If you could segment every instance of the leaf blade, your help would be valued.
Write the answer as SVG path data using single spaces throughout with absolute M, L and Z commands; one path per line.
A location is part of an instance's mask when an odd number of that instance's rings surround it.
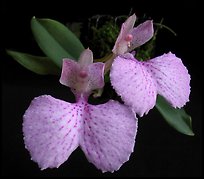
M 55 75 L 59 75 L 60 73 L 60 68 L 58 67 L 47 57 L 34 56 L 26 53 L 23 53 L 15 51 L 10 50 L 6 50 L 7 54 L 9 55 L 20 64 L 29 70 L 35 73 L 42 75 L 46 75 L 50 74 Z
M 181 109 L 176 109 L 171 106 L 162 96 L 158 95 L 157 98 L 157 100 L 156 107 L 163 117 L 168 124 L 176 130 L 181 133 L 184 134 L 192 136 L 194 136 L 194 134 L 192 130 L 192 122 L 191 117 L 187 114 L 183 108 Z
M 35 38 L 39 46 L 46 55 L 52 59 L 54 63 L 60 67 L 61 67 L 63 58 L 69 58 L 77 60 L 84 49 L 84 48 L 79 39 L 65 26 L 57 21 L 50 19 L 38 19 L 34 17 L 33 17 L 31 21 L 31 28 Z

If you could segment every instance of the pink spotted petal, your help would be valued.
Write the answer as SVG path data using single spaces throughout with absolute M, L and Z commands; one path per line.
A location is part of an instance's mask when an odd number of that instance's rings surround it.
M 128 161 L 130 156 L 133 151 L 137 129 L 137 120 L 133 112 L 128 107 L 117 102 L 111 100 L 105 104 L 97 105 L 90 105 L 88 104 L 85 108 L 84 119 L 84 123 L 82 135 L 83 136 L 80 141 L 80 145 L 86 156 L 88 160 L 96 166 L 96 167 L 104 172 L 112 172 L 120 168 L 124 162 Z
M 152 38 L 154 33 L 153 24 L 152 20 L 148 20 L 146 21 L 135 28 L 132 29 L 131 33 L 133 37 L 133 40 L 131 41 L 131 45 L 129 49 L 129 51 L 130 51 L 142 45 L 148 41 Z
M 131 54 L 127 55 L 127 54 L 123 57 L 117 57 L 114 61 L 111 68 L 110 77 L 111 83 L 118 95 L 120 95 L 123 100 L 128 106 L 132 107 L 135 112 L 141 116 L 142 116 L 155 106 L 156 100 L 156 88 L 154 80 L 152 78 L 150 73 L 148 73 L 145 67 L 142 62 L 137 61 Z M 131 59 L 130 56 L 131 56 L 133 57 Z
M 170 53 L 161 56 L 153 59 L 147 62 L 145 66 L 150 70 L 157 83 L 157 87 L 158 93 L 164 97 L 171 103 L 173 107 L 182 107 L 189 101 L 190 89 L 190 76 L 186 68 L 183 64 L 180 58 L 176 57 L 174 54 Z
M 128 47 L 127 46 L 127 42 L 125 40 L 126 37 L 131 30 L 132 29 L 133 29 L 136 19 L 136 15 L 134 14 L 128 18 L 122 25 L 120 32 L 113 48 L 112 52 L 115 54 L 125 54 L 123 53 L 127 52 Z
M 60 79 L 60 83 L 71 88 L 76 88 L 76 83 L 78 79 L 77 78 L 79 70 L 79 66 L 78 63 L 70 59 L 63 59 L 62 71 Z
M 76 108 L 77 108 L 77 104 L 72 104 L 59 100 L 47 95 L 43 95 L 34 99 L 31 103 L 29 107 L 26 111 L 24 115 L 23 127 L 24 139 L 25 145 L 31 155 L 33 161 L 37 162 L 39 166 L 42 170 L 48 168 L 53 168 L 58 167 L 67 160 L 71 153 L 78 147 L 79 143 L 79 134 L 78 130 L 81 124 L 79 119 L 76 116 L 78 112 Z

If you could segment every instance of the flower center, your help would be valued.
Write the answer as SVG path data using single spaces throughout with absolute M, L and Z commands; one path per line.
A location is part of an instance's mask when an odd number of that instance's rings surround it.
M 125 41 L 130 42 L 132 41 L 133 37 L 133 35 L 132 34 L 128 34 L 125 38 Z
M 80 70 L 79 76 L 82 78 L 86 78 L 88 75 L 86 71 L 82 70 L 81 72 Z
M 133 35 L 129 34 L 125 37 L 125 41 L 127 41 L 127 46 L 130 47 L 131 46 L 130 42 L 132 41 L 133 37 Z

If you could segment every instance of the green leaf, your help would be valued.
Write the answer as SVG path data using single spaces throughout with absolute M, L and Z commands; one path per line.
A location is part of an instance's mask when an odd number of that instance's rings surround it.
M 31 21 L 31 28 L 35 38 L 39 46 L 46 55 L 53 60 L 54 63 L 60 67 L 61 67 L 63 58 L 69 58 L 77 60 L 84 49 L 84 48 L 80 41 L 67 27 L 60 23 L 54 20 L 50 19 L 38 19 L 34 17 L 33 17 Z
M 14 58 L 15 60 L 23 66 L 31 71 L 41 75 L 45 75 L 50 74 L 59 75 L 60 73 L 60 68 L 53 63 L 52 60 L 51 60 L 47 57 L 34 56 L 29 54 L 17 52 L 15 51 L 7 50 L 7 54 Z
M 193 136 L 194 134 L 192 130 L 192 124 L 191 117 L 186 113 L 184 109 L 176 109 L 171 106 L 163 97 L 158 95 L 157 97 L 157 101 L 156 106 L 158 110 L 162 115 L 168 124 L 178 131 L 184 134 L 188 135 Z

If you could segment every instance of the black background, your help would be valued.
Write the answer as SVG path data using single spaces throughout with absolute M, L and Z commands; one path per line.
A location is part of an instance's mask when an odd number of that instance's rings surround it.
M 202 67 L 201 63 L 203 59 L 202 51 L 199 50 L 199 43 L 203 43 L 201 29 L 201 17 L 200 4 L 196 1 L 141 1 L 136 0 L 132 1 L 128 0 L 120 1 L 106 1 L 102 0 L 94 1 L 27 1 L 23 2 L 7 0 L 2 0 L 1 5 L 1 83 L 1 174 L 3 176 L 116 176 L 201 176 L 202 156 L 202 137 L 201 133 L 202 115 L 202 107 L 201 84 L 203 80 L 201 77 Z M 39 49 L 33 38 L 30 28 L 30 20 L 32 16 L 43 18 L 51 18 L 63 23 L 78 21 L 83 21 L 95 14 L 109 14 L 114 15 L 129 14 L 131 7 L 138 17 L 145 14 L 158 23 L 164 17 L 164 24 L 170 27 L 179 35 L 175 37 L 167 31 L 163 30 L 158 36 L 157 55 L 171 51 L 181 58 L 183 62 L 187 67 L 191 76 L 191 90 L 190 101 L 185 107 L 186 111 L 192 116 L 194 137 L 190 137 L 177 132 L 168 126 L 157 111 L 153 110 L 146 116 L 140 119 L 135 149 L 129 161 L 122 166 L 120 170 L 112 174 L 108 173 L 103 174 L 87 161 L 82 151 L 78 149 L 70 156 L 69 160 L 62 165 L 59 169 L 48 169 L 44 171 L 40 171 L 36 163 L 30 161 L 30 157 L 27 151 L 24 147 L 22 132 L 22 116 L 32 99 L 37 96 L 44 94 L 49 94 L 56 98 L 69 101 L 74 99 L 67 88 L 59 84 L 58 78 L 50 76 L 39 76 L 27 70 L 21 66 L 10 57 L 5 54 L 5 49 L 10 49 L 38 55 L 42 53 Z

